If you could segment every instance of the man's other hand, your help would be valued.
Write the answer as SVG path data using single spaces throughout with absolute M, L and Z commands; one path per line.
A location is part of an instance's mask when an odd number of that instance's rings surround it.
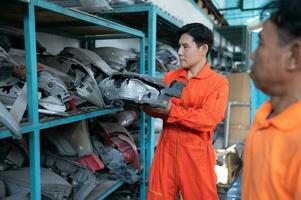
M 169 100 L 168 106 L 165 108 L 152 107 L 147 105 L 144 105 L 140 106 L 140 109 L 147 114 L 153 117 L 159 118 L 163 118 L 163 119 L 167 117 L 168 117 L 171 107 L 171 103 Z

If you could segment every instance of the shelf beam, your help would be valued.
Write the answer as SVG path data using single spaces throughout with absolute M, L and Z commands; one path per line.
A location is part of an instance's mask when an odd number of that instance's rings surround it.
M 83 120 L 96 117 L 103 115 L 114 113 L 121 111 L 122 111 L 122 108 L 106 108 L 108 109 L 104 109 L 92 112 L 75 115 L 64 118 L 54 120 L 46 122 L 41 122 L 39 127 L 40 129 L 44 129 L 48 128 L 65 124 Z
M 33 1 L 36 6 L 42 8 L 58 13 L 62 13 L 66 16 L 72 17 L 76 19 L 82 20 L 97 25 L 111 29 L 115 30 L 132 35 L 134 35 L 138 37 L 144 37 L 144 33 L 141 32 L 131 28 L 121 25 L 93 15 L 83 12 L 75 10 L 64 8 L 52 3 L 50 3 L 44 0 L 37 0 Z

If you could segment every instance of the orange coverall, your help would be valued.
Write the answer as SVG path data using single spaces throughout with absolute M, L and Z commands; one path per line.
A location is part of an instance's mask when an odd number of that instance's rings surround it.
M 228 92 L 228 82 L 224 77 L 211 70 L 207 63 L 200 72 L 195 76 L 188 80 L 187 75 L 187 71 L 183 68 L 169 72 L 165 75 L 164 80 L 168 86 L 174 80 L 178 80 L 187 84 L 183 91 L 180 99 L 174 98 L 170 99 L 172 103 L 169 115 L 164 121 L 163 130 L 160 137 L 153 161 L 149 179 L 147 198 L 149 200 L 175 200 L 179 191 L 184 200 L 214 200 L 218 199 L 216 188 L 216 175 L 214 170 L 215 164 L 215 157 L 214 150 L 212 145 L 214 128 L 224 117 L 227 102 Z
M 270 101 L 266 102 L 262 107 L 257 110 L 253 124 L 248 136 L 244 151 L 242 195 L 243 200 L 301 200 L 301 101 L 299 100 L 274 117 L 270 118 L 268 117 L 272 111 L 272 106 Z

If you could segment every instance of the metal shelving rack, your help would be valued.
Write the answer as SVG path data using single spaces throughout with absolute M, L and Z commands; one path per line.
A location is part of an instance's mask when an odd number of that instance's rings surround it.
M 145 63 L 144 59 L 145 55 L 145 36 L 143 32 L 115 23 L 105 19 L 77 11 L 64 8 L 44 0 L 16 0 L 12 1 L 9 0 L 0 2 L 0 20 L 2 25 L 11 25 L 24 29 L 24 34 L 26 57 L 26 70 L 28 98 L 28 122 L 22 123 L 21 130 L 21 134 L 29 134 L 30 166 L 31 182 L 30 187 L 32 200 L 41 200 L 40 159 L 40 130 L 51 127 L 82 120 L 120 111 L 123 108 L 108 108 L 96 110 L 91 112 L 81 113 L 67 117 L 46 121 L 40 121 L 38 110 L 37 66 L 36 47 L 36 31 L 45 31 L 69 37 L 78 39 L 85 43 L 90 39 L 96 38 L 100 35 L 104 35 L 108 37 L 114 36 L 135 37 L 140 39 L 140 68 L 140 72 L 145 73 Z M 97 199 L 103 199 L 123 184 L 123 181 L 118 181 L 105 190 Z M 141 141 L 145 141 L 145 116 L 141 113 Z M 142 168 L 144 168 L 145 153 L 144 155 L 145 147 L 144 142 L 141 142 L 140 150 L 141 154 Z M 9 130 L 2 128 L 0 131 L 0 139 L 12 136 Z
M 99 16 L 103 17 L 110 20 L 126 25 L 142 31 L 146 34 L 147 38 L 147 44 L 148 48 L 147 50 L 148 60 L 147 67 L 146 71 L 148 75 L 155 77 L 160 77 L 164 76 L 156 71 L 156 44 L 157 40 L 163 42 L 177 48 L 178 40 L 177 35 L 177 31 L 183 24 L 182 22 L 174 18 L 164 11 L 156 6 L 148 3 L 149 4 L 137 4 L 129 6 L 124 6 L 114 7 L 113 11 L 108 11 L 100 13 Z M 155 136 L 154 119 L 147 116 L 146 119 L 147 124 L 146 131 L 146 140 L 140 140 L 142 141 L 146 141 L 145 170 L 142 175 L 142 179 L 146 181 L 141 185 L 140 192 L 140 199 L 142 200 L 146 199 L 146 194 L 147 177 L 149 176 L 149 172 L 154 154 L 155 142 Z

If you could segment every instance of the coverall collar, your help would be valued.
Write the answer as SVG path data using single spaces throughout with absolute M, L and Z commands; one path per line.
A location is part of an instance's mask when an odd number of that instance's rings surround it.
M 268 117 L 272 110 L 272 106 L 270 101 L 267 101 L 257 112 L 257 114 L 256 118 L 259 123 L 262 127 L 263 128 L 268 127 L 270 123 L 271 124 L 277 128 L 281 130 L 290 130 L 295 128 L 300 125 L 301 111 L 301 100 L 298 101 L 291 105 L 283 111 L 270 119 L 268 119 Z
M 203 79 L 201 78 L 206 78 L 211 75 L 212 71 L 208 63 L 207 62 L 197 75 L 193 76 L 192 78 Z M 188 79 L 188 71 L 183 68 L 182 69 L 182 70 L 179 75 L 179 76 L 184 78 L 187 79 Z

